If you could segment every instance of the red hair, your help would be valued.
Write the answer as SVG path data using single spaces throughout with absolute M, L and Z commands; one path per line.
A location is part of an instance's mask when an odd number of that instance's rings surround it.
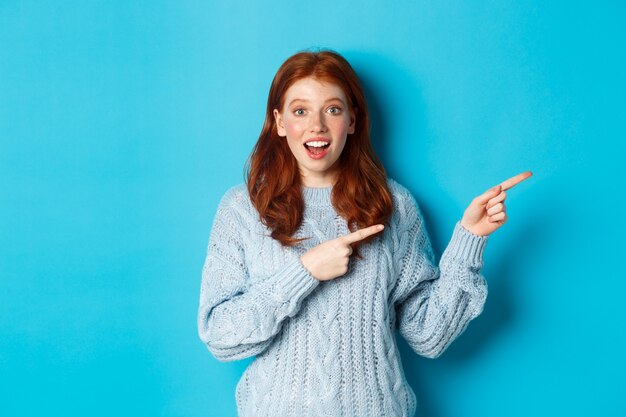
M 349 106 L 356 114 L 355 132 L 347 137 L 346 143 L 339 159 L 340 173 L 332 191 L 332 203 L 336 211 L 347 221 L 348 227 L 352 231 L 375 224 L 384 224 L 389 220 L 392 210 L 392 201 L 383 165 L 375 154 L 370 140 L 368 111 L 364 93 L 356 74 L 346 59 L 334 51 L 324 50 L 317 52 L 300 52 L 287 59 L 278 70 L 270 87 L 264 124 L 258 140 L 248 160 L 246 182 L 250 197 L 264 224 L 272 230 L 271 236 L 285 246 L 294 246 L 302 240 L 293 237 L 301 223 L 304 209 L 304 203 L 301 190 L 302 184 L 297 162 L 289 148 L 286 140 L 278 135 L 272 109 L 283 109 L 285 92 L 297 81 L 309 77 L 339 86 L 347 97 Z

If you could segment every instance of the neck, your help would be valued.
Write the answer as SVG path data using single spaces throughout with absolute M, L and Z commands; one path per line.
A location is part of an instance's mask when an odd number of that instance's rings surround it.
M 316 188 L 321 188 L 332 187 L 336 182 L 338 178 L 338 171 L 334 169 L 331 173 L 330 170 L 321 173 L 301 173 L 301 179 L 303 187 Z

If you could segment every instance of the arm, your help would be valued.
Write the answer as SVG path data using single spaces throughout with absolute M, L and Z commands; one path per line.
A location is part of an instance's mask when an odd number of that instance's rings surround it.
M 200 338 L 218 360 L 229 361 L 241 359 L 259 354 L 267 348 L 275 335 L 279 332 L 285 319 L 294 315 L 298 312 L 303 299 L 318 285 L 318 281 L 309 274 L 297 257 L 290 259 L 272 275 L 251 282 L 248 275 L 240 230 L 245 224 L 237 215 L 236 210 L 233 205 L 232 191 L 220 201 L 211 232 L 206 259 L 203 267 L 198 318 L 198 330 Z
M 482 312 L 487 293 L 487 285 L 480 272 L 482 265 L 482 256 L 487 238 L 470 233 L 457 222 L 450 242 L 441 259 L 439 267 L 435 266 L 433 253 L 420 211 L 412 196 L 408 192 L 404 196 L 398 219 L 399 246 L 394 257 L 399 273 L 395 296 L 399 331 L 416 353 L 431 358 L 437 357 L 463 332 L 470 321 Z

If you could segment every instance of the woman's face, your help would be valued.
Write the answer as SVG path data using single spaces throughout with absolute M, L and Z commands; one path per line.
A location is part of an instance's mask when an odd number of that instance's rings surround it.
M 279 136 L 286 138 L 289 148 L 297 161 L 304 185 L 312 187 L 323 187 L 333 185 L 336 181 L 339 170 L 337 162 L 346 142 L 347 135 L 355 132 L 355 115 L 353 110 L 349 108 L 347 99 L 341 87 L 331 83 L 322 82 L 312 77 L 297 80 L 285 93 L 283 108 L 273 110 Z

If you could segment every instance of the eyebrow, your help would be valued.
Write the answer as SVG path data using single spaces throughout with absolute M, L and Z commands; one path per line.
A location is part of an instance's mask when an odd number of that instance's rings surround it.
M 332 101 L 338 101 L 344 104 L 344 101 L 338 97 L 333 97 L 328 99 L 323 103 L 326 103 Z M 310 100 L 299 98 L 297 98 L 293 100 L 287 105 L 288 107 L 290 106 L 295 102 L 300 101 L 304 102 L 308 102 Z

